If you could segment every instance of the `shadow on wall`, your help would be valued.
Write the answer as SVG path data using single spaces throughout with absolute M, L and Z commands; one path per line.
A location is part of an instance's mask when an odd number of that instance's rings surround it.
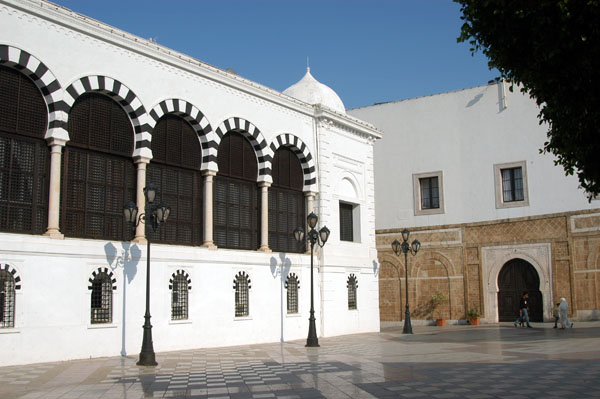
M 285 285 L 285 281 L 289 272 L 291 268 L 291 260 L 287 257 L 285 253 L 279 253 L 280 263 L 274 255 L 270 259 L 270 264 L 271 272 L 274 278 L 280 277 L 280 341 L 284 343 L 284 318 L 287 311 L 286 307 L 287 303 L 284 299 Z
M 141 258 L 142 252 L 137 244 L 132 244 L 128 242 L 121 242 L 122 249 L 119 251 L 112 242 L 108 242 L 104 247 L 106 259 L 109 266 L 113 271 L 120 267 L 123 269 L 123 294 L 122 317 L 122 337 L 121 355 L 126 356 L 126 316 L 127 294 L 127 285 L 130 284 L 137 274 L 137 267 Z

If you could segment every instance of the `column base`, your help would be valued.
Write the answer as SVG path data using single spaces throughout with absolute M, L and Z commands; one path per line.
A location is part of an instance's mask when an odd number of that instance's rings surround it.
M 45 233 L 42 235 L 49 237 L 53 239 L 64 239 L 64 234 L 60 233 L 61 232 L 57 229 L 50 229 Z
M 214 243 L 213 241 L 206 241 L 200 246 L 203 248 L 208 248 L 210 250 L 216 250 L 218 248 Z
M 267 246 L 261 246 L 261 247 L 257 249 L 257 251 L 267 253 L 272 253 L 272 250 Z
M 130 240 L 134 243 L 140 244 L 144 244 L 144 245 L 148 243 L 146 237 L 142 236 L 137 236 Z

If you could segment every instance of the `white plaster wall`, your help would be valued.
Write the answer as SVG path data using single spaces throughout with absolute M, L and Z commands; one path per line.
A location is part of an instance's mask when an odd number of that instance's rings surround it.
M 547 126 L 538 124 L 537 115 L 539 111 L 534 101 L 523 95 L 516 86 L 513 92 L 505 90 L 507 108 L 502 109 L 500 85 L 493 84 L 459 91 L 354 109 L 348 113 L 369 122 L 383 131 L 383 138 L 375 143 L 375 156 L 376 228 L 380 229 L 452 224 L 520 217 L 594 208 L 598 207 L 598 201 L 588 202 L 575 177 L 565 176 L 562 167 L 553 165 L 554 156 L 538 153 L 546 139 Z M 493 164 L 526 160 L 529 190 L 529 206 L 496 210 Z M 439 171 L 443 172 L 445 212 L 441 214 L 414 216 L 412 174 Z

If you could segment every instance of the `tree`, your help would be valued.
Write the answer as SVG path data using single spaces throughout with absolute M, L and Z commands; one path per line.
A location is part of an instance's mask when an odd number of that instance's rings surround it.
M 600 11 L 600 0 L 453 0 L 461 5 L 463 25 L 457 41 L 471 43 L 471 53 L 482 51 L 489 59 L 488 66 L 499 70 L 503 78 L 521 87 L 522 92 L 527 93 L 535 100 L 540 108 L 540 124 L 547 123 L 549 127 L 547 134 L 548 140 L 539 151 L 556 155 L 555 165 L 562 165 L 567 175 L 577 174 L 580 184 L 587 192 L 590 199 L 600 192 Z

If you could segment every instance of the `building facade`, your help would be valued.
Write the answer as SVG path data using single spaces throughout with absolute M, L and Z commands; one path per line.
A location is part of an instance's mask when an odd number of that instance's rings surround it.
M 338 96 L 309 74 L 284 94 L 46 1 L 0 0 L 0 354 L 0 366 L 38 362 L 139 353 L 145 304 L 148 238 L 152 244 L 150 298 L 155 351 L 161 351 L 302 339 L 308 332 L 311 257 L 305 245 L 296 242 L 292 233 L 314 211 L 319 217 L 319 227 L 327 225 L 332 232 L 325 246 L 315 250 L 315 304 L 319 337 L 379 330 L 373 174 L 373 144 L 381 135 L 373 126 L 347 115 Z M 145 190 L 152 182 L 157 187 L 156 201 L 170 205 L 169 219 L 155 231 L 141 222 L 136 228 L 124 222 L 123 205 L 133 201 L 141 215 L 146 207 Z
M 396 257 L 390 245 L 396 239 L 403 241 L 400 232 L 406 227 L 411 233 L 409 240 L 418 239 L 422 246 L 415 256 L 408 255 L 409 302 L 413 318 L 420 322 L 439 317 L 456 321 L 465 319 L 467 312 L 473 310 L 480 314 L 484 322 L 512 321 L 517 318 L 520 295 L 525 291 L 530 293 L 532 321 L 551 320 L 553 307 L 562 296 L 568 299 L 571 315 L 580 320 L 600 318 L 600 203 L 596 200 L 589 201 L 574 176 L 565 176 L 561 166 L 555 166 L 553 156 L 538 152 L 546 139 L 547 126 L 538 124 L 536 103 L 516 88 L 511 92 L 504 81 L 464 90 L 419 98 L 370 106 L 349 111 L 352 115 L 370 122 L 383 131 L 383 139 L 375 144 L 376 235 L 380 269 L 380 314 L 382 325 L 394 325 L 403 321 L 405 301 L 405 277 L 404 257 Z M 440 292 L 448 299 L 432 312 L 431 297 Z

